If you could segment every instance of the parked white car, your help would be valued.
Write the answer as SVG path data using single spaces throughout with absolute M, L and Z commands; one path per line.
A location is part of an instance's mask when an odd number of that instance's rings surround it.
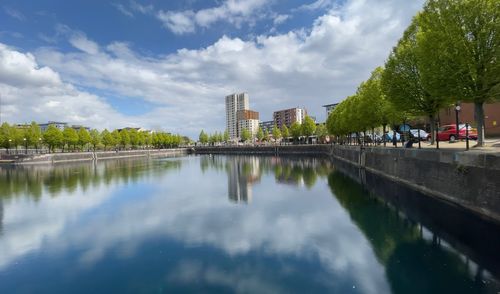
M 410 132 L 415 139 L 419 138 L 421 141 L 425 141 L 429 139 L 430 138 L 430 134 L 425 131 L 421 129 L 410 129 Z

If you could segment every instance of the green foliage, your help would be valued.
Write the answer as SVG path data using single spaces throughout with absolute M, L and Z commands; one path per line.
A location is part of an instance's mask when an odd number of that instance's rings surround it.
M 126 129 L 121 129 L 123 130 L 119 131 L 120 138 L 119 143 L 123 146 L 121 147 L 126 148 L 130 143 L 130 135 L 128 130 Z
M 325 125 L 326 124 L 319 124 L 316 129 L 315 133 L 320 140 L 324 140 L 327 135 L 328 135 L 328 131 Z
M 82 148 L 83 149 L 85 145 L 89 144 L 90 143 L 92 138 L 91 137 L 88 131 L 84 128 L 80 128 L 78 132 L 78 143 Z
M 43 141 L 48 145 L 49 149 L 49 151 L 53 150 L 58 146 L 62 146 L 64 143 L 64 136 L 62 131 L 53 125 L 49 125 L 46 131 L 42 134 L 43 138 Z
M 483 145 L 484 139 L 483 131 L 484 119 L 483 103 L 500 100 L 500 1 L 496 0 L 429 0 L 426 4 L 423 11 L 417 18 L 419 29 L 417 36 L 417 54 L 422 57 L 420 69 L 422 82 L 433 96 L 440 97 L 455 101 L 457 100 L 474 103 L 478 128 L 478 145 Z
M 209 142 L 209 138 L 207 134 L 202 130 L 200 133 L 199 138 L 199 142 L 203 144 L 207 144 Z
M 291 136 L 292 136 L 294 140 L 296 140 L 301 136 L 302 132 L 301 124 L 297 122 L 295 122 L 291 125 L 290 130 Z
M 93 147 L 94 151 L 95 150 L 97 146 L 101 143 L 101 135 L 100 135 L 98 130 L 94 129 L 93 128 L 90 132 L 90 143 Z M 106 131 L 107 133 L 107 130 Z M 104 131 L 103 132 L 104 134 Z M 109 135 L 109 132 L 108 133 Z
M 32 122 L 29 126 L 24 132 L 24 136 L 27 140 L 28 147 L 29 146 L 34 146 L 38 147 L 42 142 L 41 141 L 42 136 L 40 128 L 36 122 Z
M 63 143 L 69 147 L 72 146 L 74 147 L 77 143 L 78 144 L 79 139 L 78 134 L 76 130 L 70 127 L 65 127 L 62 133 L 63 133 Z
M 280 130 L 277 126 L 275 123 L 272 131 L 272 134 L 275 140 L 278 140 L 282 138 L 282 134 Z
M 315 132 L 316 128 L 316 125 L 312 118 L 311 118 L 308 116 L 306 116 L 302 125 L 301 126 L 301 132 L 304 136 L 308 137 L 312 136 Z
M 257 132 L 256 136 L 259 141 L 262 141 L 264 137 L 264 133 L 261 127 L 259 127 Z
M 228 130 L 226 130 L 224 131 L 223 140 L 226 144 L 227 143 L 230 141 L 230 138 Z
M 105 149 L 109 146 L 114 146 L 117 144 L 115 138 L 115 136 L 106 129 L 101 133 L 101 139 Z
M 288 128 L 284 123 L 281 128 L 281 133 L 283 138 L 287 138 L 290 137 L 290 133 Z
M 243 142 L 247 142 L 251 137 L 251 134 L 249 130 L 245 128 L 243 128 L 241 134 L 241 139 Z

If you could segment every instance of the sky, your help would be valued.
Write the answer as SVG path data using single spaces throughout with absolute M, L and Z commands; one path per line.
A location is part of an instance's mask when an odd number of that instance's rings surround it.
M 94 0 L 0 0 L 0 72 L 1 120 L 11 123 L 62 121 L 99 129 L 109 128 L 138 127 L 181 134 L 196 138 L 203 128 L 206 132 L 225 131 L 224 96 L 244 92 L 249 93 L 251 109 L 260 112 L 260 120 L 272 120 L 273 111 L 302 106 L 321 123 L 327 118 L 322 105 L 339 102 L 356 91 L 357 86 L 369 77 L 372 70 L 384 62 L 415 14 L 422 8 L 424 0 L 183 0 L 176 1 L 140 0 L 111 1 Z

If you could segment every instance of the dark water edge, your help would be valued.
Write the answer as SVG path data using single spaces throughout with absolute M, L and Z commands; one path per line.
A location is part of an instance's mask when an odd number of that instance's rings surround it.
M 366 190 L 371 198 L 394 210 L 397 215 L 402 217 L 411 223 L 426 227 L 433 233 L 433 242 L 439 245 L 443 241 L 462 253 L 467 262 L 472 261 L 479 265 L 476 270 L 476 278 L 480 280 L 485 269 L 498 280 L 500 280 L 500 229 L 499 225 L 463 208 L 435 197 L 426 195 L 410 188 L 406 185 L 389 180 L 389 179 L 356 167 L 343 161 L 332 159 L 336 172 L 342 173 L 336 177 L 344 177 L 346 182 L 352 181 L 357 183 L 361 189 Z M 500 287 L 499 283 L 495 281 L 496 287 Z

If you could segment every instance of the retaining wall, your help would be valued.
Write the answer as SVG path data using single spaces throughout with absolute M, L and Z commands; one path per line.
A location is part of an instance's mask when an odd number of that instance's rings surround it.
M 12 156 L 12 158 L 3 158 L 6 156 L 2 156 L 2 159 L 7 160 L 11 160 L 12 164 L 20 165 L 37 164 L 49 164 L 69 162 L 76 162 L 87 161 L 102 160 L 124 158 L 129 158 L 146 157 L 150 158 L 175 156 L 188 154 L 188 150 L 184 148 L 179 148 L 177 149 L 149 150 L 117 151 L 87 152 L 63 153 L 42 154 L 40 155 Z
M 264 146 L 254 147 L 250 146 L 232 147 L 195 147 L 195 154 L 254 154 L 279 156 L 284 155 L 326 156 L 349 163 L 357 167 L 405 185 L 425 194 L 436 197 L 467 209 L 496 222 L 500 223 L 500 153 L 496 152 L 437 150 L 429 149 L 415 149 L 368 147 L 337 145 L 298 145 L 294 146 Z

